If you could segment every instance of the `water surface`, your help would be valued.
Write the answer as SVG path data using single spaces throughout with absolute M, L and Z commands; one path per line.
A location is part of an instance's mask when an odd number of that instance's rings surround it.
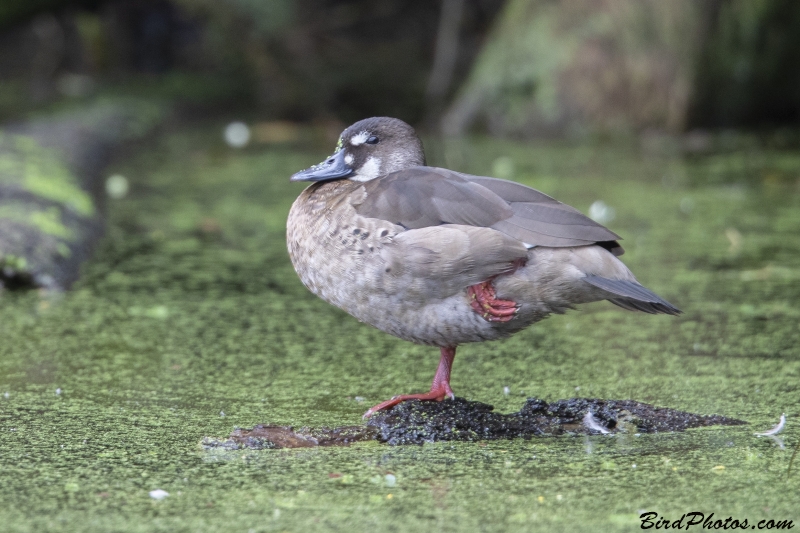
M 234 428 L 263 423 L 322 426 L 356 424 L 367 407 L 395 394 L 427 389 L 439 357 L 436 350 L 399 341 L 358 322 L 306 292 L 291 269 L 284 244 L 286 213 L 302 186 L 288 183 L 288 175 L 325 157 L 325 149 L 265 145 L 237 152 L 222 147 L 215 129 L 171 134 L 112 169 L 132 181 L 131 194 L 111 204 L 107 236 L 74 289 L 62 295 L 10 292 L 0 294 L 0 520 L 6 531 L 441 531 L 636 531 L 642 511 L 654 511 L 674 519 L 693 511 L 757 523 L 761 519 L 800 521 L 800 463 L 786 476 L 792 450 L 800 438 L 796 423 L 800 410 L 800 152 L 741 145 L 701 155 L 630 147 L 529 145 L 487 140 L 429 144 L 431 162 L 474 173 L 502 175 L 535 187 L 588 213 L 591 208 L 624 238 L 625 260 L 641 282 L 686 311 L 681 317 L 638 315 L 601 302 L 543 322 L 507 341 L 461 347 L 451 381 L 456 394 L 515 412 L 529 395 L 552 400 L 577 396 L 635 400 L 703 414 L 715 413 L 751 421 L 751 426 L 708 428 L 673 434 L 564 437 L 490 443 L 446 443 L 394 448 L 373 443 L 306 450 L 205 452 L 197 445 L 203 436 L 224 436 Z M 752 435 L 773 426 L 784 411 L 788 419 L 782 443 Z M 148 495 L 158 488 L 170 494 L 159 502 Z

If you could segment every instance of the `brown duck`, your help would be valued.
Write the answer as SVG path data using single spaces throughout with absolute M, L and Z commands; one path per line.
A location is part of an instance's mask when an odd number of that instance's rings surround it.
M 605 299 L 625 309 L 679 315 L 679 309 L 638 283 L 631 272 L 617 257 L 623 252 L 614 233 L 574 209 L 538 191 L 513 182 L 426 166 L 422 144 L 412 127 L 397 118 L 378 117 L 359 121 L 343 131 L 335 153 L 323 163 L 292 175 L 291 181 L 313 181 L 295 201 L 288 216 L 287 241 L 292 264 L 305 286 L 319 297 L 378 329 L 411 342 L 441 347 L 441 358 L 429 393 L 401 395 L 372 407 L 365 416 L 408 399 L 440 400 L 454 395 L 448 383 L 457 345 L 505 338 L 554 313 L 560 314 L 576 305 Z

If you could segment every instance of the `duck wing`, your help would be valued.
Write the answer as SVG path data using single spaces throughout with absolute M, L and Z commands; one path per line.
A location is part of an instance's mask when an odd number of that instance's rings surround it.
M 363 185 L 365 192 L 355 209 L 362 216 L 387 220 L 408 229 L 415 229 L 452 224 L 491 228 L 528 246 L 565 247 L 598 244 L 618 255 L 622 255 L 622 249 L 617 242 L 619 236 L 576 210 L 536 190 L 514 182 L 486 177 L 468 175 L 446 169 L 420 166 L 408 168 L 368 182 Z
M 381 252 L 388 275 L 395 279 L 397 287 L 412 287 L 415 293 L 439 298 L 443 298 L 498 275 L 514 271 L 520 262 L 527 258 L 528 250 L 522 243 L 500 232 L 487 228 L 465 225 L 445 224 L 403 231 L 394 237 L 390 246 L 385 246 Z

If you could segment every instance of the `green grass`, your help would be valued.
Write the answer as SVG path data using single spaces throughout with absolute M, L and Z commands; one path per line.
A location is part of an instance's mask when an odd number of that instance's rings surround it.
M 800 463 L 786 476 L 792 449 L 800 439 L 800 193 L 800 161 L 794 152 L 781 155 L 781 180 L 770 179 L 770 156 L 744 153 L 703 157 L 644 156 L 631 149 L 596 146 L 523 145 L 481 139 L 447 146 L 431 144 L 431 163 L 488 174 L 499 156 L 505 172 L 584 211 L 598 198 L 617 211 L 609 227 L 624 237 L 625 260 L 642 282 L 686 311 L 680 318 L 629 313 L 604 303 L 549 319 L 504 342 L 464 346 L 459 352 L 451 382 L 456 394 L 512 411 L 533 395 L 551 400 L 576 396 L 637 400 L 704 414 L 717 413 L 751 421 L 751 426 L 700 429 L 677 434 L 547 438 L 510 442 L 440 444 L 393 448 L 368 442 L 350 448 L 206 453 L 197 446 L 202 436 L 224 436 L 235 427 L 266 423 L 319 426 L 358 423 L 365 408 L 394 394 L 427 389 L 438 359 L 436 350 L 399 341 L 360 323 L 305 291 L 289 264 L 284 239 L 286 213 L 301 187 L 287 181 L 291 173 L 321 160 L 331 147 L 305 151 L 271 146 L 234 152 L 220 146 L 215 130 L 171 135 L 108 173 L 123 173 L 133 184 L 128 198 L 110 203 L 108 234 L 75 288 L 61 295 L 7 292 L 0 295 L 0 519 L 3 531 L 173 532 L 216 531 L 638 531 L 638 514 L 652 510 L 673 519 L 695 511 L 757 523 L 760 519 L 799 521 Z M 773 426 L 786 412 L 785 449 L 752 433 Z M 163 488 L 171 496 L 156 502 L 147 493 Z

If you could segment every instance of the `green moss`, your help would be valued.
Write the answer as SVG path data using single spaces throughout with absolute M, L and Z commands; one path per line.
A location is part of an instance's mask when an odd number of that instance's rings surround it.
M 29 215 L 31 223 L 35 225 L 39 230 L 46 234 L 55 236 L 64 239 L 71 239 L 74 233 L 61 223 L 61 217 L 60 210 L 56 207 L 45 210 L 31 212 Z
M 41 198 L 59 203 L 85 218 L 94 215 L 95 208 L 89 194 L 80 188 L 76 178 L 66 166 L 57 152 L 43 147 L 34 139 L 29 136 L 0 133 L 0 143 L 7 149 L 0 151 L 0 180 L 6 184 L 15 184 Z
M 70 240 L 74 237 L 73 231 L 66 227 L 62 222 L 60 209 L 56 207 L 41 209 L 35 207 L 19 205 L 0 205 L 0 217 L 34 227 L 43 233 L 49 235 L 63 239 Z
M 0 269 L 8 268 L 14 271 L 24 271 L 27 267 L 27 260 L 23 257 L 19 257 L 9 254 L 5 255 L 0 255 Z
M 160 138 L 158 147 L 111 171 L 132 177 L 132 194 L 113 204 L 106 239 L 74 290 L 60 296 L 4 292 L 0 314 L 0 522 L 9 531 L 459 531 L 638 531 L 642 509 L 676 518 L 692 510 L 737 518 L 799 520 L 796 503 L 800 472 L 787 473 L 800 415 L 800 283 L 800 198 L 797 183 L 690 181 L 706 162 L 649 156 L 610 146 L 527 145 L 478 140 L 431 157 L 431 163 L 486 174 L 499 156 L 512 158 L 515 177 L 585 211 L 598 198 L 614 208 L 618 217 L 607 225 L 624 236 L 625 260 L 641 281 L 686 311 L 680 318 L 629 313 L 607 304 L 593 304 L 546 321 L 504 342 L 461 347 L 454 369 L 453 386 L 458 395 L 489 403 L 506 412 L 518 409 L 526 396 L 627 398 L 699 413 L 717 413 L 751 421 L 751 427 L 703 429 L 674 434 L 550 438 L 510 442 L 440 444 L 401 448 L 367 444 L 341 449 L 206 453 L 198 449 L 200 439 L 259 423 L 312 426 L 357 424 L 367 407 L 394 394 L 428 387 L 438 356 L 435 350 L 399 341 L 361 324 L 306 292 L 292 270 L 285 251 L 285 217 L 301 186 L 287 182 L 293 172 L 320 161 L 330 147 L 309 154 L 277 148 L 236 152 L 219 147 L 219 129 Z M 752 433 L 772 426 L 786 412 L 785 449 Z M 165 489 L 171 496 L 156 502 L 147 493 Z M 731 227 L 741 235 L 735 247 L 729 237 Z

